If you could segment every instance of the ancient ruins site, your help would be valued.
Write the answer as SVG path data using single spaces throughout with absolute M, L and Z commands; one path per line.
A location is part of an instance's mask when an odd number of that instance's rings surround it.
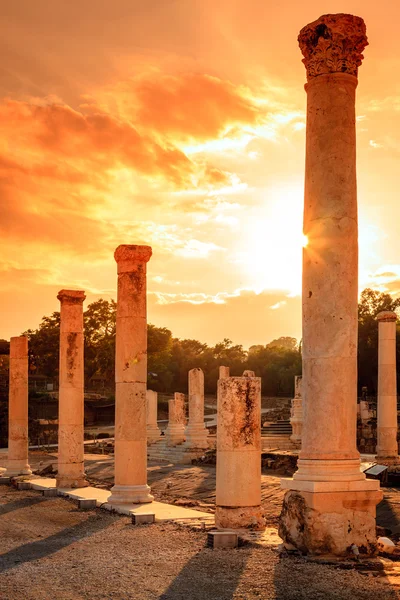
M 156 94 L 153 79 L 130 82 L 80 95 L 84 104 L 55 121 L 68 105 L 54 98 L 31 97 L 34 124 L 29 124 L 27 104 L 21 114 L 24 133 L 32 126 L 39 146 L 29 154 L 32 165 L 13 165 L 14 171 L 45 172 L 34 163 L 42 145 L 54 150 L 61 139 L 65 161 L 59 159 L 52 177 L 78 182 L 81 190 L 96 183 L 105 195 L 116 189 L 111 215 L 99 200 L 97 218 L 107 225 L 102 257 L 88 254 L 66 277 L 67 249 L 61 249 L 59 268 L 40 276 L 53 293 L 40 310 L 57 309 L 38 326 L 0 341 L 0 599 L 75 600 L 82 599 L 189 600 L 272 599 L 392 599 L 400 597 L 400 475 L 397 371 L 400 337 L 398 322 L 400 299 L 393 258 L 383 261 L 365 289 L 365 257 L 362 245 L 366 167 L 361 172 L 361 195 L 356 186 L 360 175 L 356 149 L 370 118 L 357 110 L 356 91 L 370 54 L 366 25 L 362 17 L 343 13 L 325 14 L 305 25 L 299 12 L 297 60 L 304 65 L 303 113 L 282 84 L 266 83 L 247 112 L 250 87 L 234 91 L 235 77 L 223 86 L 212 72 L 205 77 L 207 98 L 198 103 L 201 88 L 192 63 L 190 93 L 165 74 L 164 88 Z M 303 258 L 288 278 L 301 280 L 301 292 L 287 289 L 283 298 L 275 297 L 272 261 L 285 273 L 278 242 L 275 254 L 257 262 L 256 221 L 264 219 L 255 204 L 253 230 L 245 240 L 253 260 L 241 270 L 244 250 L 232 257 L 216 244 L 226 233 L 240 245 L 240 220 L 223 212 L 240 209 L 239 194 L 258 195 L 239 178 L 243 147 L 248 161 L 259 161 L 262 143 L 286 144 L 290 163 L 290 137 L 296 133 L 305 145 L 304 193 L 295 201 L 303 222 L 293 216 Z M 192 235 L 215 218 L 214 243 L 191 238 L 179 246 L 179 226 L 166 224 L 166 210 L 181 202 L 181 211 L 195 212 L 181 232 Z M 91 184 L 78 169 L 67 174 L 69 144 L 74 158 L 89 156 L 94 143 L 99 160 Z M 202 268 L 204 280 L 232 278 L 235 292 L 192 292 Z M 260 307 L 269 294 L 244 287 L 248 271 L 271 278 L 268 312 Z M 281 314 L 295 297 L 298 301 L 299 339 L 290 336 L 289 313 Z M 197 107 L 185 142 L 176 142 L 188 103 Z M 14 325 L 11 301 L 3 306 L 5 333 Z M 173 64 L 178 49 L 165 43 L 164 68 Z M 209 140 L 199 122 L 206 116 L 208 125 L 216 117 L 217 124 Z M 113 134 L 107 106 L 111 96 L 117 124 Z M 229 176 L 215 154 L 237 164 Z M 77 212 L 72 230 L 84 219 L 88 230 L 92 216 Z M 133 195 L 140 218 L 124 212 Z M 279 234 L 283 239 L 292 217 L 289 210 Z M 231 110 L 236 100 L 229 124 L 220 129 L 223 114 Z M 69 211 L 83 203 L 80 195 L 70 197 Z M 178 173 L 177 162 L 189 170 L 187 184 Z M 136 130 L 125 113 L 138 109 Z M 148 204 L 144 214 L 136 195 L 139 189 Z M 218 272 L 208 254 L 219 251 Z M 232 322 L 227 318 L 230 303 L 237 302 Z M 163 169 L 168 185 L 157 180 L 157 169 Z M 275 114 L 279 94 L 288 103 Z M 175 317 L 179 333 L 175 338 L 169 327 Z M 371 153 L 389 142 L 370 142 Z M 145 64 L 144 44 L 135 68 Z M 390 212 L 383 193 L 379 211 Z M 134 181 L 132 173 L 140 163 L 143 172 Z M 58 233 L 62 248 L 68 246 L 61 228 Z M 156 310 L 173 320 L 160 323 Z M 71 138 L 88 134 L 86 145 Z M 166 274 L 176 260 L 173 282 Z M 15 129 L 15 144 L 22 144 L 20 130 Z M 89 271 L 104 281 L 96 287 Z M 156 97 L 154 113 L 150 114 L 150 98 Z M 237 208 L 226 207 L 237 194 Z M 109 155 L 121 153 L 113 167 Z M 227 336 L 237 331 L 241 344 Z M 196 340 L 198 326 L 206 341 Z M 291 133 L 277 130 L 290 123 Z M 241 127 L 245 142 L 236 140 Z M 215 108 L 222 93 L 222 111 Z M 10 279 L 17 266 L 7 267 Z M 391 95 L 381 103 L 396 103 Z M 227 333 L 219 342 L 220 326 Z M 192 22 L 179 11 L 183 23 Z M 135 101 L 129 95 L 136 84 Z

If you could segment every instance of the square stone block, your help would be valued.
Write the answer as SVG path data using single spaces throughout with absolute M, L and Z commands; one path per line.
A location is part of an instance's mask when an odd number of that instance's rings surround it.
M 215 549 L 232 548 L 236 548 L 238 545 L 238 537 L 237 533 L 230 531 L 212 531 L 208 533 L 208 540 L 207 545 Z
M 6 476 L 2 477 L 0 477 L 0 485 L 9 485 L 11 480 L 11 478 Z
M 49 488 L 51 489 L 46 489 L 42 491 L 42 496 L 47 497 L 57 497 L 58 493 L 58 492 L 57 488 Z
M 88 510 L 96 508 L 97 504 L 97 503 L 96 499 L 91 499 L 85 498 L 87 499 L 79 499 L 78 502 L 78 508 L 82 510 Z
M 134 514 L 133 512 L 132 517 L 132 524 L 137 525 L 147 524 L 151 524 L 155 522 L 155 514 L 150 512 L 148 513 Z
M 17 489 L 20 490 L 30 490 L 31 488 L 31 484 L 28 482 L 17 482 Z

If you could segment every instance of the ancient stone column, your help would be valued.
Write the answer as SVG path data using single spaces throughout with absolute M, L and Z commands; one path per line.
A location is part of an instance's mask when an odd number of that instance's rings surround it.
M 384 311 L 377 314 L 379 343 L 378 348 L 378 392 L 377 415 L 377 461 L 382 464 L 395 465 L 400 463 L 398 453 L 397 432 L 398 428 L 397 417 L 397 392 L 396 369 L 396 323 L 397 317 L 396 313 L 389 311 Z
M 261 378 L 251 377 L 231 377 L 218 380 L 218 396 L 217 413 L 218 417 L 217 438 L 216 499 L 215 521 L 218 528 L 236 528 L 252 526 L 262 529 L 264 522 L 261 511 Z
M 147 481 L 146 395 L 147 371 L 146 265 L 152 254 L 151 246 L 121 245 L 116 250 L 114 255 L 118 270 L 116 337 L 116 361 L 115 366 L 116 388 L 115 439 L 115 482 L 108 503 L 147 503 L 153 501 Z
M 84 470 L 84 347 L 83 324 L 83 303 L 86 294 L 82 291 L 61 290 L 57 297 L 60 301 L 60 347 L 59 370 L 59 414 L 58 437 L 58 459 L 57 488 L 75 488 L 87 486 Z
M 157 392 L 150 390 L 146 390 L 147 414 L 147 442 L 152 443 L 158 440 L 161 434 L 157 421 L 158 397 Z
M 220 366 L 219 369 L 219 379 L 221 379 L 228 378 L 230 375 L 230 368 L 225 366 Z
M 32 473 L 28 460 L 28 339 L 24 336 L 10 338 L 10 345 L 9 370 L 9 386 L 8 449 L 7 470 L 2 474 L 7 477 L 11 477 L 19 475 L 29 475 Z
M 185 427 L 186 423 L 185 406 L 185 394 L 176 392 L 175 391 L 174 398 L 169 400 L 169 422 L 165 434 L 167 446 L 175 446 L 184 442 L 185 440 Z
M 356 448 L 358 249 L 356 170 L 355 93 L 357 85 L 357 73 L 367 41 L 365 25 L 361 18 L 345 14 L 325 15 L 302 29 L 298 38 L 307 72 L 307 109 L 304 232 L 309 244 L 303 249 L 303 392 L 305 399 L 302 444 L 297 471 L 292 480 L 282 481 L 282 486 L 291 490 L 286 493 L 281 518 L 280 534 L 286 543 L 309 553 L 345 554 L 353 543 L 362 547 L 366 554 L 373 553 L 375 546 L 375 507 L 381 496 L 378 482 L 366 479 L 360 468 L 360 458 Z
M 300 444 L 301 440 L 303 423 L 303 415 L 302 392 L 302 376 L 295 376 L 295 385 L 294 383 L 295 391 L 295 396 L 292 400 L 291 405 L 291 416 L 290 421 L 292 428 L 292 434 L 290 438 L 294 443 Z
M 208 443 L 207 439 L 208 433 L 204 423 L 204 374 L 201 368 L 196 368 L 189 371 L 188 377 L 189 401 L 189 420 L 185 432 L 185 447 L 203 449 L 208 448 Z

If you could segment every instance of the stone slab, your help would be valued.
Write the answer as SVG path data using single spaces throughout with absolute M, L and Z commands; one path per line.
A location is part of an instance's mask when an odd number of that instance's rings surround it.
M 151 524 L 155 522 L 155 513 L 151 513 L 135 514 L 133 511 L 132 518 L 132 522 L 134 525 Z
M 155 515 L 155 522 L 159 522 L 171 520 L 197 520 L 206 521 L 210 523 L 214 523 L 214 515 L 207 513 L 179 506 L 158 502 L 153 502 L 150 504 L 109 504 L 107 501 L 111 493 L 109 490 L 91 487 L 72 489 L 58 489 L 58 495 L 65 496 L 75 500 L 86 499 L 96 499 L 96 506 L 128 516 L 144 514 L 149 513 L 149 507 Z M 30 482 L 31 489 L 42 490 L 56 488 L 56 480 L 49 478 L 40 478 Z
M 284 489 L 296 491 L 312 492 L 316 493 L 337 492 L 376 491 L 380 489 L 380 485 L 379 481 L 370 479 L 351 481 L 308 481 L 289 479 L 281 479 L 281 488 Z

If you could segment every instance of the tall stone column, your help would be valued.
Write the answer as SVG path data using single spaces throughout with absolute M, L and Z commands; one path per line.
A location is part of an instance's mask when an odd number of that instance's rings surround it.
M 397 432 L 398 428 L 397 417 L 397 391 L 396 368 L 396 323 L 397 317 L 396 313 L 389 311 L 384 311 L 377 314 L 379 343 L 378 350 L 378 393 L 377 416 L 377 454 L 376 458 L 378 462 L 389 465 L 398 465 L 400 461 L 398 454 Z
M 204 449 L 208 447 L 208 443 L 207 439 L 208 433 L 204 423 L 204 374 L 201 368 L 195 368 L 190 370 L 188 375 L 189 403 L 189 420 L 185 432 L 186 441 L 184 445 L 188 448 L 195 448 Z
M 19 475 L 29 475 L 32 473 L 28 460 L 28 339 L 24 336 L 10 338 L 9 386 L 8 453 L 7 468 L 3 475 L 7 477 L 11 477 Z
M 146 391 L 147 375 L 146 265 L 152 254 L 151 246 L 121 245 L 116 250 L 114 256 L 118 266 L 117 310 L 116 331 L 116 361 L 115 366 L 116 388 L 115 439 L 115 482 L 108 503 L 148 503 L 153 501 L 147 481 Z
M 59 414 L 58 437 L 58 472 L 56 482 L 58 488 L 75 488 L 87 486 L 84 470 L 84 347 L 83 324 L 83 303 L 86 294 L 82 291 L 61 290 L 57 297 L 60 301 L 60 347 L 59 370 Z
M 295 385 L 294 383 L 295 391 L 295 396 L 292 400 L 291 405 L 291 416 L 290 421 L 292 428 L 292 434 L 290 438 L 294 443 L 301 444 L 303 421 L 303 412 L 302 389 L 302 376 L 295 376 Z
M 150 390 L 146 390 L 147 416 L 147 442 L 152 443 L 156 441 L 160 438 L 161 433 L 157 423 L 158 409 L 158 396 L 157 392 Z
M 258 528 L 263 528 L 264 522 L 261 511 L 261 378 L 251 377 L 228 377 L 218 381 L 217 428 L 216 503 L 215 521 L 218 528 L 236 528 L 252 526 Z
M 175 446 L 184 442 L 185 440 L 185 427 L 186 423 L 185 406 L 185 394 L 176 392 L 175 391 L 174 398 L 169 400 L 169 419 L 167 428 L 165 434 L 167 446 Z
M 285 542 L 305 552 L 344 555 L 352 544 L 363 547 L 367 555 L 375 550 L 375 507 L 381 496 L 378 482 L 366 479 L 360 468 L 360 458 L 356 447 L 358 249 L 356 170 L 355 93 L 357 85 L 357 73 L 367 41 L 365 25 L 361 18 L 345 14 L 325 15 L 302 29 L 298 38 L 307 72 L 307 109 L 304 232 L 309 242 L 303 252 L 303 391 L 305 399 L 302 444 L 297 470 L 292 480 L 283 481 L 282 486 L 289 489 L 285 496 L 281 518 L 280 533 Z

